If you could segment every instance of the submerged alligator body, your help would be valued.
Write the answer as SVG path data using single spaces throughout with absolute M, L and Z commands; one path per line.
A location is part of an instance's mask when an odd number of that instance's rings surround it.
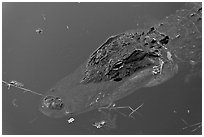
M 139 29 L 124 32 L 110 37 L 99 47 L 94 51 L 84 63 L 71 74 L 64 78 L 49 90 L 40 103 L 40 111 L 48 116 L 55 117 L 62 117 L 66 115 L 83 113 L 112 103 L 117 100 L 121 99 L 137 90 L 138 89 L 144 87 L 150 87 L 158 85 L 170 79 L 177 73 L 179 62 L 187 62 L 191 60 L 198 62 L 201 62 L 202 50 L 202 7 L 201 3 L 187 3 L 186 5 L 187 9 L 178 10 L 175 14 L 167 17 L 149 28 Z

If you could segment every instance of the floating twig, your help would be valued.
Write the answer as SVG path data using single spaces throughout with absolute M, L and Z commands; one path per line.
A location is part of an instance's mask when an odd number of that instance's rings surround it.
M 132 107 L 128 106 L 122 106 L 116 107 L 116 104 L 114 103 L 110 103 L 108 106 L 99 108 L 99 112 L 101 109 L 105 109 L 114 110 L 120 113 L 121 115 L 126 116 L 127 116 L 127 115 L 117 110 L 118 109 L 130 109 L 131 111 L 131 112 L 128 116 L 134 119 L 136 119 L 131 115 L 134 113 L 136 113 L 141 116 L 144 116 L 140 113 L 136 111 L 139 110 L 144 104 L 143 102 L 141 105 L 134 109 Z
M 197 123 L 189 125 L 189 123 L 186 127 L 182 128 L 184 130 L 191 127 L 198 126 L 199 124 L 199 127 L 202 123 L 203 122 L 199 122 Z

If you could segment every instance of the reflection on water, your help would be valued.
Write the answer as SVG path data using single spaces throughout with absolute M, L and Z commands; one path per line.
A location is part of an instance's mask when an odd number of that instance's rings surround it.
M 151 25 L 168 15 L 175 13 L 176 10 L 184 7 L 184 3 L 83 3 L 3 3 L 3 39 L 2 60 L 3 66 L 2 109 L 3 134 L 201 134 L 202 123 L 201 106 L 202 101 L 201 68 L 201 64 L 190 59 L 189 63 L 183 62 L 179 64 L 178 73 L 171 79 L 167 82 L 157 86 L 148 88 L 141 88 L 134 93 L 116 102 L 107 107 L 74 116 L 56 119 L 47 117 L 38 111 L 38 108 L 41 98 L 54 83 L 66 75 L 71 73 L 108 37 L 112 35 L 139 27 L 143 28 Z

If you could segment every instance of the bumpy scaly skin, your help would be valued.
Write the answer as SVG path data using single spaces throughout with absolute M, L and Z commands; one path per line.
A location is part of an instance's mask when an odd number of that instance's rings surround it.
M 162 55 L 162 50 L 170 51 L 175 54 L 176 57 L 184 61 L 192 59 L 197 59 L 198 61 L 201 56 L 201 47 L 199 47 L 201 43 L 202 38 L 201 31 L 201 12 L 202 8 L 200 4 L 195 3 L 194 6 L 189 9 L 177 11 L 177 13 L 168 17 L 149 29 L 143 30 L 137 30 L 129 31 L 113 36 L 109 38 L 93 53 L 91 55 L 87 63 L 86 75 L 81 81 L 83 84 L 103 82 L 108 81 L 121 81 L 122 79 L 130 76 L 136 72 L 145 68 L 148 66 L 160 65 L 156 63 L 160 57 L 160 59 L 165 58 L 163 54 Z
M 202 5 L 199 3 L 187 3 L 190 9 L 186 9 L 178 10 L 175 15 L 171 15 L 167 17 L 158 24 L 154 26 L 158 29 L 157 30 L 169 36 L 170 38 L 169 44 L 165 46 L 174 54 L 176 58 L 180 60 L 180 61 L 187 62 L 190 60 L 194 60 L 197 62 L 201 62 L 202 44 Z
M 115 81 L 120 81 L 124 78 L 130 76 L 137 71 L 142 69 L 148 66 L 153 66 L 158 58 L 162 56 L 161 54 L 161 50 L 163 46 L 162 44 L 168 43 L 168 39 L 164 35 L 154 34 L 158 32 L 152 32 L 155 30 L 150 29 L 146 34 L 144 30 L 140 33 L 136 30 L 123 33 L 110 38 L 98 49 L 91 55 L 89 60 L 88 60 L 86 72 L 86 77 L 82 81 L 82 83 L 87 84 L 91 82 L 96 83 L 108 81 L 112 80 Z M 150 36 L 152 35 L 157 35 L 157 39 Z

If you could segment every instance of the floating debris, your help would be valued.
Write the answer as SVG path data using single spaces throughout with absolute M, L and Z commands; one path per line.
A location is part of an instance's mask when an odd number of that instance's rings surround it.
M 197 122 L 199 123 L 189 124 L 191 123 L 187 122 L 188 121 L 183 118 L 184 117 L 179 117 L 179 120 L 185 125 L 182 129 L 182 130 L 189 131 L 192 133 L 192 132 L 196 132 L 198 130 L 202 128 L 202 122 Z M 188 110 L 187 108 L 186 113 L 189 114 L 191 113 L 189 108 Z M 177 114 L 179 113 L 175 110 L 173 110 L 173 113 Z
M 187 121 L 182 118 L 181 117 L 181 121 L 186 125 L 190 125 L 187 123 Z
M 28 92 L 29 92 L 36 95 L 43 96 L 43 94 L 33 91 L 29 89 L 22 87 L 25 85 L 15 80 L 9 81 L 11 82 L 7 82 L 3 80 L 2 79 L 2 83 L 4 83 L 8 88 L 9 90 L 11 86 L 14 87 L 18 88 L 24 91 L 23 92 L 23 93 Z
M 130 106 L 121 106 L 117 107 L 115 103 L 113 104 L 109 104 L 108 106 L 99 108 L 98 110 L 101 111 L 103 109 L 115 110 L 116 111 L 122 115 L 125 116 L 127 116 L 127 115 L 117 110 L 120 109 L 130 109 L 131 111 L 131 112 L 128 116 L 128 117 L 132 117 L 130 118 L 135 119 L 135 117 L 131 115 L 134 113 L 138 114 L 139 116 L 143 117 L 143 115 L 141 113 L 137 112 L 137 111 L 145 104 L 143 103 L 136 108 L 134 109 Z
M 103 127 L 106 123 L 106 121 L 105 120 L 101 120 L 103 121 L 96 122 L 93 124 L 92 125 L 96 127 L 98 129 Z
M 185 122 L 184 124 L 186 124 L 186 127 L 183 127 L 182 130 L 188 129 L 194 127 L 196 127 L 192 129 L 191 132 L 195 132 L 196 131 L 202 127 L 202 122 L 200 122 L 193 124 L 189 124 Z M 183 120 L 183 122 L 184 122 L 184 121 Z
M 24 87 L 24 84 L 21 83 L 15 80 L 13 80 L 9 82 L 11 84 L 15 86 L 16 87 Z
M 69 124 L 74 122 L 76 120 L 73 118 L 68 119 L 67 121 Z
M 93 122 L 91 122 L 92 124 L 91 125 L 95 127 L 97 129 L 104 130 L 108 130 L 115 129 L 116 127 L 116 120 L 117 116 L 116 114 L 112 115 L 110 111 L 107 112 L 102 110 L 99 111 L 98 109 L 98 111 L 100 114 L 99 118 L 95 118 L 91 120 Z
M 46 18 L 46 15 L 44 14 L 42 14 L 43 19 L 45 22 Z
M 30 124 L 31 124 L 36 121 L 39 117 L 38 115 L 37 117 L 36 117 L 28 122 Z
M 172 112 L 176 114 L 178 112 L 176 110 L 172 110 L 174 111 Z
M 37 34 L 42 34 L 43 33 L 43 29 L 39 28 L 35 30 Z
M 70 29 L 68 25 L 67 24 L 66 28 L 68 31 Z
M 15 107 L 19 107 L 18 106 L 16 103 L 17 99 L 13 99 L 12 101 L 12 105 Z

